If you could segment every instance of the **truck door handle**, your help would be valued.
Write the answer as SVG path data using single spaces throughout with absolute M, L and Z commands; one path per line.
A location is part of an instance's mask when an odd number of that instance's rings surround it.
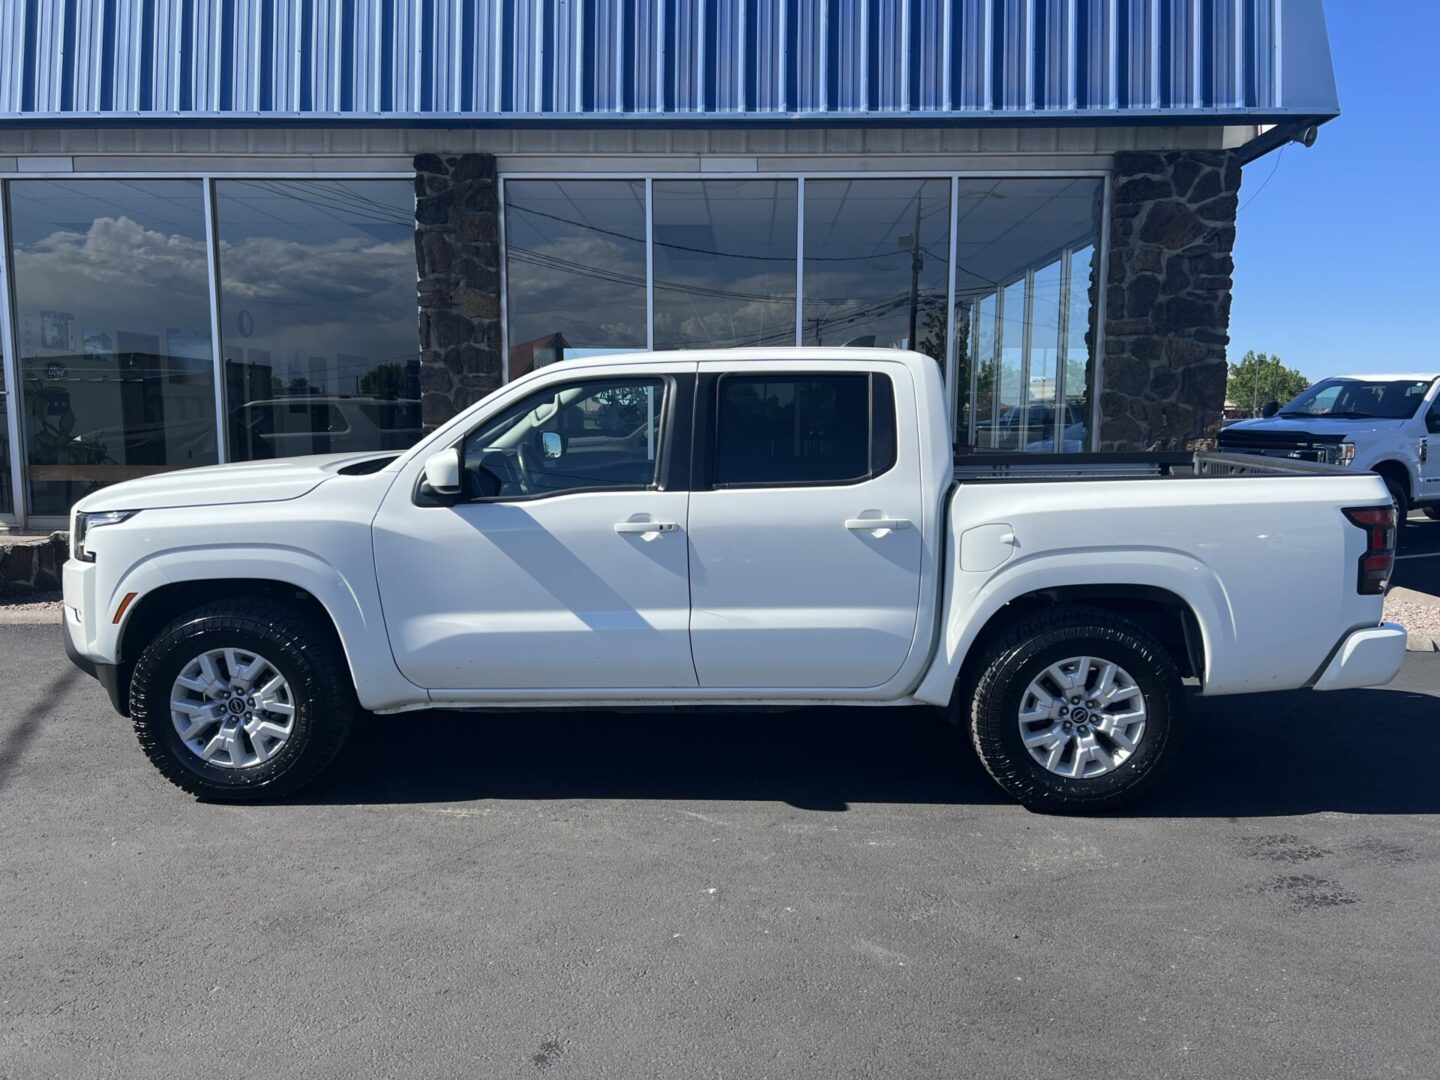
M 909 528 L 912 523 L 907 519 L 877 517 L 875 518 L 852 518 L 845 521 L 845 528 L 852 531 L 875 531 L 886 530 L 895 531 Z
M 672 533 L 678 531 L 678 524 L 674 522 L 636 521 L 622 521 L 614 524 L 614 531 L 618 534 Z

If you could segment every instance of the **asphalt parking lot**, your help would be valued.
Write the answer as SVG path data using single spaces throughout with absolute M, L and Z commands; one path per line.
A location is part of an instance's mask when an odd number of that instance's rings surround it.
M 154 774 L 97 686 L 66 665 L 52 626 L 0 628 L 0 1077 L 998 1077 L 1433 1076 L 1440 1004 L 1440 792 L 1433 750 L 1440 713 L 1440 657 L 1414 654 L 1391 689 L 1197 701 L 1186 755 L 1162 798 L 1135 815 L 1086 820 L 1034 816 L 1004 800 L 961 743 L 920 710 L 760 714 L 405 716 L 370 722 L 323 783 L 292 804 L 243 808 L 195 804 Z
M 1421 513 L 1417 512 L 1410 515 L 1406 526 L 1402 529 L 1398 544 L 1396 567 L 1391 584 L 1440 596 L 1440 521 L 1431 521 Z

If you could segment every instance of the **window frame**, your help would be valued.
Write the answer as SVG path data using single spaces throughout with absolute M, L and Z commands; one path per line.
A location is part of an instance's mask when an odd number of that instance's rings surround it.
M 1112 166 L 1011 168 L 1003 169 L 914 168 L 901 158 L 876 159 L 869 170 L 810 168 L 691 169 L 658 166 L 653 157 L 632 168 L 569 170 L 523 168 L 499 169 L 501 311 L 507 310 L 508 251 L 504 225 L 507 181 L 645 180 L 646 190 L 647 289 L 647 349 L 654 349 L 653 183 L 657 180 L 797 180 L 795 346 L 804 345 L 805 255 L 804 243 L 806 184 L 808 180 L 864 180 L 868 179 L 947 180 L 950 186 L 946 311 L 950 314 L 942 369 L 946 391 L 946 412 L 954 429 L 967 387 L 959 386 L 956 335 L 957 274 L 956 267 L 959 232 L 959 194 L 961 182 L 973 180 L 1094 180 L 1100 183 L 1100 210 L 1095 224 L 1096 274 L 1100 282 L 1108 280 L 1114 179 Z M 1091 350 L 1092 370 L 1089 398 L 1084 408 L 1086 454 L 1101 446 L 1107 290 L 1101 287 L 1093 302 L 1095 335 Z M 510 320 L 501 318 L 501 349 L 505 381 L 509 381 Z M 1064 438 L 1064 428 L 1056 429 L 1057 442 Z M 1036 453 L 1037 462 L 1048 455 Z
M 692 475 L 693 491 L 829 488 L 854 487 L 888 474 L 899 465 L 899 441 L 898 398 L 893 377 L 887 372 L 878 370 L 796 369 L 748 369 L 734 371 L 703 373 L 697 392 L 697 402 L 704 402 L 702 422 L 697 425 L 695 443 L 695 469 Z M 838 480 L 815 480 L 718 482 L 716 478 L 720 435 L 720 397 L 725 381 L 731 379 L 804 381 L 838 376 L 867 378 L 867 433 L 866 472 L 860 476 Z M 876 471 L 875 415 L 877 378 L 884 378 L 888 385 L 895 435 L 895 445 L 885 468 Z
M 596 375 L 586 377 L 582 374 L 546 382 L 474 423 L 446 447 L 459 453 L 462 473 L 464 469 L 464 445 L 476 432 L 502 415 L 520 407 L 542 394 L 555 394 L 568 388 L 587 384 L 624 382 L 627 378 L 658 383 L 662 391 L 662 400 L 657 415 L 656 465 L 654 479 L 646 485 L 611 485 L 569 488 L 564 490 L 515 495 L 471 496 L 463 494 L 442 497 L 423 491 L 424 471 L 417 478 L 413 501 L 420 506 L 528 503 L 581 494 L 686 490 L 685 486 L 674 482 L 685 474 L 676 458 L 683 455 L 684 446 L 677 439 L 677 428 L 683 427 L 688 440 L 688 426 L 678 422 L 689 410 L 693 377 L 664 372 L 632 376 Z
M 498 215 L 501 381 L 509 383 L 509 346 L 507 246 L 504 206 L 507 180 L 643 180 L 646 188 L 647 292 L 647 350 L 653 346 L 653 180 L 658 179 L 793 179 L 798 181 L 796 343 L 803 343 L 805 183 L 807 179 L 948 179 L 951 184 L 949 266 L 946 311 L 955 312 L 956 288 L 957 193 L 959 181 L 979 179 L 1095 179 L 1103 183 L 1097 241 L 1099 281 L 1108 280 L 1114 168 L 1106 162 L 1079 166 L 1057 155 L 1036 162 L 1037 167 L 975 168 L 917 167 L 899 155 L 867 155 L 867 169 L 831 168 L 813 157 L 807 167 L 773 167 L 776 162 L 719 158 L 705 169 L 652 156 L 624 159 L 612 154 L 568 168 L 536 167 L 534 158 L 501 158 L 497 180 L 500 211 Z M 229 463 L 229 429 L 219 326 L 213 183 L 219 180 L 281 180 L 296 181 L 415 180 L 414 169 L 376 158 L 376 167 L 351 169 L 298 167 L 289 169 L 194 167 L 172 157 L 165 160 L 170 167 L 106 169 L 84 172 L 83 179 L 102 180 L 202 179 L 207 205 L 207 271 L 211 286 L 212 346 L 214 353 L 218 464 Z M 7 184 L 13 180 L 76 180 L 73 169 L 0 170 L 0 331 L 7 347 L 0 352 L 7 376 L 14 376 L 16 330 L 11 315 Z M 66 519 L 29 513 L 23 453 L 26 435 L 13 384 L 7 401 L 13 502 L 10 513 L 0 513 L 0 521 L 45 528 L 66 528 Z M 1094 384 L 1086 412 L 1088 446 L 1093 450 L 1101 441 L 1107 291 L 1101 288 L 1095 300 Z M 963 390 L 956 380 L 957 351 L 953 324 L 947 337 L 944 370 L 950 419 L 956 420 Z M 676 416 L 676 423 L 692 424 L 692 418 Z M 687 471 L 680 484 L 690 484 L 687 447 Z
M 8 417 L 12 503 L 9 512 L 0 512 L 0 523 L 51 529 L 69 528 L 68 517 L 30 512 L 24 419 L 17 392 L 19 363 L 16 353 L 18 330 L 13 318 L 13 262 L 9 223 L 11 182 L 38 180 L 71 181 L 77 180 L 112 181 L 193 180 L 202 181 L 206 234 L 206 282 L 210 298 L 210 322 L 218 465 L 230 464 L 228 403 L 224 379 L 223 347 L 221 343 L 218 286 L 218 243 L 214 189 L 217 181 L 239 180 L 330 181 L 397 180 L 413 183 L 416 174 L 413 168 L 345 169 L 324 168 L 312 170 L 301 168 L 276 170 L 241 168 L 231 171 L 180 167 L 174 168 L 98 170 L 79 172 L 70 169 L 0 170 L 0 334 L 5 339 L 0 358 L 9 392 L 3 404 Z M 503 303 L 504 274 L 503 261 L 500 271 Z M 503 223 L 500 243 L 504 251 Z

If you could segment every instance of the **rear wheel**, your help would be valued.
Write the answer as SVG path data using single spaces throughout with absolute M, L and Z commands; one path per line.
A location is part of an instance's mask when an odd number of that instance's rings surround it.
M 1424 513 L 1429 520 L 1436 521 L 1440 521 L 1440 507 L 1434 506 L 1425 506 Z
M 176 785 L 204 800 L 244 802 L 275 798 L 294 792 L 315 778 L 337 754 L 349 733 L 356 707 L 347 667 L 329 628 L 298 606 L 274 602 L 230 601 L 206 605 L 177 618 L 161 630 L 140 656 L 131 681 L 131 716 L 141 747 L 160 772 Z
M 1154 784 L 1175 753 L 1182 705 L 1181 679 L 1172 658 L 1152 636 L 1131 621 L 1099 609 L 1065 608 L 1016 625 L 982 655 L 970 707 L 971 736 L 980 759 L 996 782 L 1031 810 L 1059 813 L 1090 813 L 1114 808 L 1135 800 Z

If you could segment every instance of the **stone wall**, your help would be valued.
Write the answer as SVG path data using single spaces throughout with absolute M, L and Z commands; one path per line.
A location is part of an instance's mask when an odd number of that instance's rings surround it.
M 501 350 L 498 201 L 495 158 L 489 154 L 419 155 L 415 157 L 416 220 L 422 421 L 427 430 L 439 425 L 501 385 L 503 374 Z
M 1232 152 L 1194 150 L 1168 153 L 1125 152 L 1115 155 L 1110 229 L 1099 447 L 1101 451 L 1182 450 L 1214 435 L 1219 425 L 1225 393 L 1236 209 L 1242 169 Z
M 45 537 L 0 537 L 0 599 L 8 600 L 19 599 L 59 590 L 61 586 L 61 569 L 68 556 L 68 536 L 64 533 L 54 533 Z

